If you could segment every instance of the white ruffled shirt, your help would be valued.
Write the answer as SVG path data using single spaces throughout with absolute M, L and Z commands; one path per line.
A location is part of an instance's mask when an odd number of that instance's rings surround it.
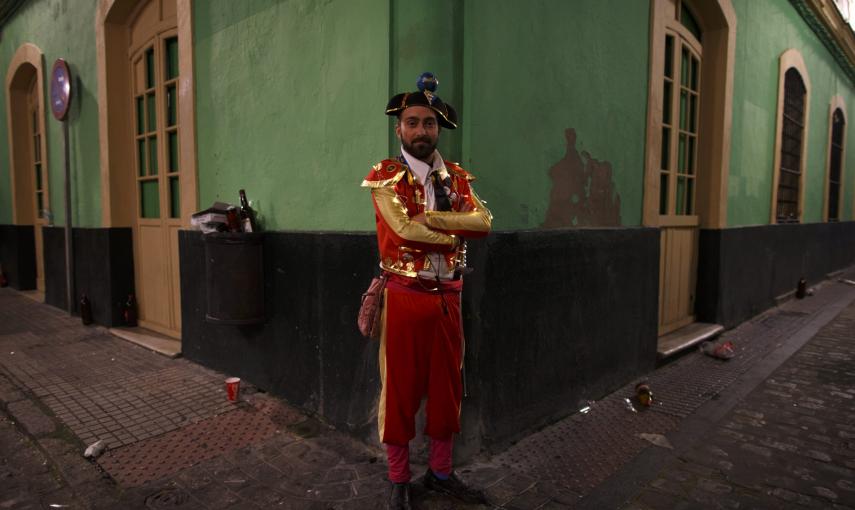
M 432 166 L 410 154 L 401 146 L 401 153 L 412 171 L 419 182 L 423 186 L 425 193 L 425 210 L 435 210 L 436 206 L 433 181 L 427 177 L 433 172 L 438 172 L 441 179 L 443 180 L 448 176 L 448 172 L 444 164 L 444 161 L 438 150 L 434 150 Z
M 434 150 L 432 164 L 427 163 L 408 153 L 402 145 L 401 153 L 415 177 L 424 188 L 425 210 L 435 210 L 436 204 L 433 182 L 429 177 L 431 173 L 437 172 L 442 181 L 448 176 L 448 171 L 444 164 L 444 161 L 438 150 Z M 437 273 L 435 269 L 439 268 L 439 275 L 441 279 L 448 280 L 453 278 L 453 271 L 449 270 L 444 256 L 437 253 L 426 254 L 432 264 L 430 270 L 419 271 L 419 277 L 435 280 Z

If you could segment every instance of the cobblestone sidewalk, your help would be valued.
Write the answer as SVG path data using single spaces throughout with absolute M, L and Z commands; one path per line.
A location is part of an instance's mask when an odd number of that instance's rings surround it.
M 835 321 L 826 326 L 800 350 L 744 399 L 706 436 L 692 447 L 680 452 L 658 472 L 653 480 L 633 497 L 627 509 L 728 508 L 822 508 L 855 509 L 855 305 L 850 305 Z
M 62 505 L 53 508 L 347 508 L 384 508 L 387 486 L 382 452 L 371 449 L 244 383 L 240 403 L 228 402 L 222 385 L 226 376 L 182 359 L 169 359 L 114 337 L 101 327 L 85 327 L 61 311 L 35 303 L 8 289 L 0 289 L 0 434 L 2 461 L 0 473 L 0 508 L 40 508 L 47 504 Z M 462 508 L 460 504 L 415 488 L 424 508 Z M 81 457 L 86 445 L 104 439 L 109 449 L 95 463 Z
M 526 438 L 491 460 L 491 464 L 509 468 L 523 475 L 516 478 L 529 482 L 525 506 L 517 500 L 502 499 L 502 494 L 494 494 L 496 503 L 522 508 L 537 508 L 531 504 L 549 500 L 556 501 L 567 507 L 573 507 L 640 453 L 654 446 L 639 438 L 639 434 L 658 434 L 666 436 L 679 429 L 686 418 L 707 402 L 716 401 L 741 376 L 751 370 L 758 362 L 777 350 L 786 339 L 808 325 L 833 305 L 839 308 L 855 299 L 855 287 L 828 281 L 810 299 L 790 301 L 751 320 L 724 334 L 721 341 L 731 340 L 736 347 L 736 357 L 728 361 L 718 360 L 693 352 L 625 386 L 599 401 L 590 403 L 590 412 L 575 414 Z M 648 409 L 638 407 L 635 412 L 628 409 L 626 399 L 633 397 L 635 384 L 641 380 L 646 380 L 654 391 L 655 405 Z M 855 342 L 855 331 L 851 335 Z
M 84 327 L 61 311 L 31 301 L 8 289 L 0 289 L 0 407 L 7 421 L 0 424 L 4 471 L 0 471 L 0 508 L 38 507 L 48 500 L 72 508 L 384 508 L 386 485 L 383 453 L 351 440 L 277 399 L 247 388 L 241 403 L 227 403 L 222 386 L 224 375 L 181 359 L 171 360 L 114 337 L 101 328 Z M 462 476 L 486 491 L 493 507 L 513 509 L 573 508 L 633 460 L 656 448 L 638 437 L 639 433 L 674 434 L 700 407 L 714 402 L 761 361 L 776 352 L 793 334 L 834 317 L 827 310 L 841 308 L 855 298 L 854 287 L 828 282 L 810 299 L 789 302 L 725 334 L 737 347 L 737 358 L 724 362 L 693 353 L 646 376 L 658 403 L 652 409 L 631 411 L 624 400 L 633 393 L 634 381 L 581 412 L 530 436 L 499 455 L 460 468 Z M 846 455 L 852 440 L 841 435 L 855 432 L 844 425 L 855 422 L 855 410 L 844 407 L 849 387 L 837 385 L 838 398 L 814 402 L 818 393 L 794 395 L 789 379 L 813 380 L 825 374 L 823 367 L 807 365 L 802 373 L 770 378 L 765 385 L 800 402 L 789 422 L 810 419 L 811 405 L 840 409 L 839 427 L 811 430 L 812 434 L 836 441 L 833 452 L 815 445 L 809 450 L 829 455 L 841 478 L 817 486 L 833 492 L 838 499 L 814 492 L 807 496 L 828 503 L 847 501 L 852 468 Z M 778 451 L 745 420 L 773 422 L 764 417 L 782 404 L 766 394 L 767 407 L 758 409 L 752 401 L 731 417 L 716 448 L 753 466 L 752 461 L 774 458 Z M 674 492 L 674 483 L 692 483 L 701 491 L 726 486 L 728 472 L 717 478 L 708 471 L 724 469 L 689 457 L 637 495 L 636 505 L 648 505 L 650 498 L 693 504 L 707 501 Z M 837 331 L 839 345 L 817 344 L 823 353 L 811 362 L 827 358 L 842 367 L 851 362 L 853 329 L 846 314 L 822 331 Z M 467 508 L 460 504 L 415 487 L 419 508 Z M 96 439 L 106 439 L 110 449 L 96 463 L 82 459 L 83 448 Z M 686 464 L 704 477 L 674 481 Z M 701 451 L 700 456 L 733 464 L 732 473 L 743 472 L 736 462 Z M 786 478 L 799 474 L 790 469 L 778 488 L 800 496 Z M 31 457 L 15 456 L 12 444 L 30 445 Z M 730 492 L 755 490 L 756 480 Z M 726 450 L 738 441 L 761 449 L 737 446 L 738 452 Z M 774 496 L 785 501 L 790 493 L 780 492 Z M 808 424 L 783 423 L 794 429 Z M 39 471 L 38 460 L 51 469 Z M 794 440 L 808 442 L 798 434 Z

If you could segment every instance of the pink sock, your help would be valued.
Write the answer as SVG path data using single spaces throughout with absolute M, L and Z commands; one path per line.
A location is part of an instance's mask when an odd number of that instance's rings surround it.
M 432 438 L 430 440 L 429 463 L 430 468 L 433 473 L 438 475 L 447 476 L 451 473 L 452 467 L 452 458 L 453 436 L 443 440 Z
M 410 481 L 411 477 L 409 466 L 409 450 L 408 445 L 402 446 L 390 444 L 386 444 L 388 465 L 388 477 L 391 482 L 396 483 L 406 483 Z

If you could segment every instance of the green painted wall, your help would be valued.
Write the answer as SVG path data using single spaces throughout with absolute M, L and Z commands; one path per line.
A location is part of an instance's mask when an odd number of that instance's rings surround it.
M 5 87 L 5 77 L 14 53 L 24 43 L 32 43 L 39 47 L 44 55 L 43 67 L 45 75 L 45 104 L 48 109 L 48 77 L 54 61 L 58 58 L 66 58 L 76 79 L 74 83 L 74 103 L 69 114 L 69 146 L 71 171 L 73 176 L 72 193 L 72 219 L 74 225 L 87 227 L 100 226 L 101 220 L 100 169 L 98 135 L 97 80 L 94 24 L 96 0 L 77 0 L 73 3 L 61 0 L 31 0 L 25 4 L 3 28 L 0 43 L 0 73 L 3 77 L 4 88 L 0 93 L 0 200 L 0 224 L 12 224 L 8 127 L 6 123 L 7 101 Z M 64 225 L 64 177 L 62 128 L 48 110 L 46 116 L 46 132 L 50 205 L 56 225 Z
M 472 0 L 465 2 L 464 25 L 464 65 L 463 149 L 465 165 L 479 177 L 477 192 L 487 200 L 495 216 L 494 227 L 504 229 L 534 229 L 543 223 L 552 185 L 548 171 L 566 152 L 565 129 L 575 128 L 578 152 L 587 151 L 593 159 L 611 162 L 615 189 L 621 199 L 620 216 L 622 225 L 632 226 L 641 224 L 648 71 L 649 3 L 617 0 L 540 0 L 527 2 L 484 0 Z
M 358 186 L 373 164 L 387 156 L 389 123 L 383 113 L 389 91 L 389 0 L 348 1 L 282 0 L 208 0 L 195 2 L 194 20 L 199 199 L 203 208 L 216 199 L 237 203 L 238 189 L 243 187 L 263 218 L 265 229 L 334 230 L 368 230 L 374 225 L 367 192 Z
M 440 149 L 447 158 L 462 161 L 479 179 L 477 188 L 495 214 L 496 229 L 542 228 L 553 193 L 550 171 L 567 153 L 566 129 L 575 129 L 579 156 L 611 165 L 613 193 L 620 198 L 620 225 L 632 226 L 641 224 L 649 30 L 648 2 L 538 0 L 531 2 L 483 0 L 379 0 L 318 2 L 313 0 L 196 1 L 194 5 L 199 200 L 202 207 L 215 200 L 236 201 L 237 189 L 244 187 L 270 229 L 329 230 L 368 230 L 373 223 L 365 192 L 358 185 L 372 163 L 397 151 L 392 122 L 381 113 L 390 94 L 413 89 L 416 76 L 427 69 L 440 76 L 440 95 L 460 111 L 461 129 L 442 132 Z M 827 51 L 786 0 L 734 0 L 738 23 L 728 215 L 729 226 L 769 223 L 779 54 L 789 47 L 799 48 L 807 63 L 812 86 L 805 212 L 805 222 L 820 221 L 822 215 L 829 98 L 840 94 L 850 106 L 855 103 L 855 92 Z M 99 226 L 101 213 L 96 93 L 95 0 L 75 2 L 74 9 L 61 0 L 31 0 L 5 25 L 0 43 L 0 70 L 7 70 L 14 51 L 24 42 L 34 43 L 44 51 L 46 72 L 56 57 L 66 57 L 77 77 L 76 105 L 71 114 L 70 133 L 75 226 Z M 63 224 L 61 127 L 46 113 L 51 207 L 57 224 Z M 8 126 L 0 121 L 0 223 L 11 223 L 11 192 L 9 183 Z M 852 219 L 855 184 L 855 150 L 847 150 L 843 219 Z M 572 200 L 586 200 L 590 191 L 586 185 Z M 851 118 L 847 146 L 855 146 Z M 5 120 L 5 90 L 0 115 Z
M 391 74 L 389 97 L 397 93 L 415 91 L 417 78 L 425 71 L 433 72 L 439 79 L 440 83 L 437 94 L 444 101 L 452 105 L 460 114 L 464 76 L 462 67 L 463 45 L 462 29 L 464 10 L 464 3 L 457 0 L 391 0 L 392 19 L 390 44 L 391 52 L 390 70 Z M 444 130 L 440 136 L 439 151 L 446 160 L 458 161 L 462 160 L 460 130 Z M 400 144 L 393 132 L 395 122 L 390 122 L 390 154 L 399 154 Z M 378 110 L 382 111 L 385 102 Z
M 826 49 L 787 0 L 733 0 L 737 18 L 736 56 L 734 72 L 732 147 L 729 179 L 728 226 L 768 224 L 771 211 L 774 148 L 779 68 L 779 56 L 790 47 L 800 51 L 805 61 L 811 86 L 804 212 L 803 223 L 822 221 L 829 119 L 828 112 L 830 99 L 837 94 L 843 97 L 848 109 L 846 174 L 844 179 L 845 199 L 841 210 L 843 219 L 852 219 L 853 189 L 855 181 L 855 131 L 851 128 L 855 120 L 855 90 Z
M 374 226 L 364 191 L 357 186 L 370 164 L 399 150 L 392 124 L 382 111 L 392 93 L 414 90 L 416 76 L 428 69 L 440 78 L 439 96 L 459 109 L 464 129 L 442 131 L 440 149 L 447 159 L 463 160 L 479 178 L 478 190 L 496 212 L 495 228 L 536 228 L 542 224 L 550 195 L 549 168 L 565 155 L 565 128 L 578 130 L 578 149 L 612 164 L 616 191 L 621 197 L 621 215 L 624 225 L 640 224 L 647 70 L 648 5 L 618 1 L 571 3 L 558 0 L 529 3 L 513 2 L 392 0 L 356 2 L 267 1 L 239 2 L 223 0 L 196 3 L 195 25 L 200 204 L 219 199 L 234 201 L 238 187 L 245 186 L 272 229 L 369 229 Z

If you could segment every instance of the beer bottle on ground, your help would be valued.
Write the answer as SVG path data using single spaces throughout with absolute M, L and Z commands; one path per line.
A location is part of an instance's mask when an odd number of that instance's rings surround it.
M 133 327 L 137 327 L 137 304 L 134 295 L 131 293 L 124 304 L 122 311 L 123 318 L 126 326 Z
M 81 319 L 83 325 L 90 325 L 93 321 L 91 303 L 87 295 L 83 294 L 80 300 L 79 306 L 79 310 Z

